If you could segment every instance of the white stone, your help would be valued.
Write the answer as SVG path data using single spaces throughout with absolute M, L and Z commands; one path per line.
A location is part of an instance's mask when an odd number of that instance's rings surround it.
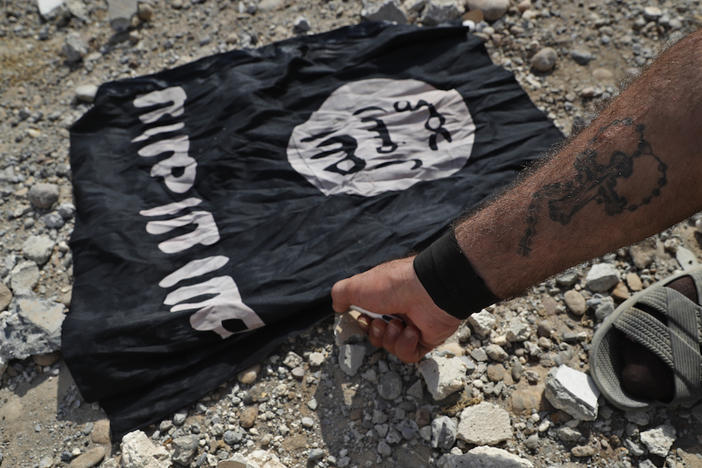
M 311 367 L 318 367 L 322 365 L 325 360 L 325 357 L 323 353 L 319 352 L 312 352 L 309 356 L 308 361 Z
M 122 453 L 122 468 L 166 468 L 170 466 L 168 453 L 164 447 L 159 445 L 154 445 L 144 432 L 139 430 L 128 433 L 123 437 L 120 445 Z
M 485 19 L 488 21 L 494 21 L 502 17 L 506 13 L 510 5 L 510 0 L 467 0 L 466 4 L 470 10 L 481 10 Z
M 480 446 L 472 449 L 463 455 L 447 454 L 440 459 L 438 464 L 439 468 L 533 468 L 533 464 L 528 460 L 519 457 L 503 449 L 486 446 Z
M 338 362 L 342 371 L 349 376 L 354 376 L 362 364 L 366 351 L 366 346 L 362 344 L 345 344 L 340 346 L 338 350 L 339 354 Z
M 425 6 L 421 18 L 422 24 L 430 26 L 437 25 L 442 23 L 451 22 L 459 20 L 463 11 L 462 7 L 454 0 L 429 0 Z
M 590 376 L 580 371 L 571 368 L 566 365 L 562 365 L 550 371 L 547 377 L 544 394 L 547 399 L 554 407 L 562 410 L 578 420 L 592 421 L 597 418 L 599 392 Z
M 641 442 L 646 445 L 650 453 L 663 457 L 666 457 L 676 437 L 676 431 L 674 427 L 668 424 L 664 424 L 655 428 L 641 432 L 640 435 Z
M 457 436 L 461 439 L 471 444 L 480 445 L 494 445 L 499 443 L 512 437 L 512 430 L 509 413 L 500 407 L 494 404 L 486 402 L 482 402 L 477 405 L 465 408 L 461 413 Z
M 58 8 L 64 4 L 64 0 L 37 0 L 37 4 L 41 17 L 46 20 L 51 19 L 56 12 Z
M 88 45 L 77 32 L 72 32 L 66 35 L 62 51 L 67 61 L 72 63 L 80 61 L 88 53 Z
M 407 24 L 407 17 L 398 0 L 382 0 L 378 1 L 370 0 L 364 0 L 361 15 L 362 19 L 369 21 L 386 21 L 401 24 Z
M 94 100 L 98 90 L 97 86 L 93 84 L 83 84 L 75 88 L 75 95 L 77 100 L 83 102 L 88 103 L 92 103 Z
M 615 267 L 608 263 L 600 263 L 592 266 L 586 277 L 586 287 L 593 292 L 602 292 L 607 291 L 616 285 L 619 281 L 619 276 Z
M 47 236 L 30 236 L 24 243 L 22 249 L 25 257 L 39 265 L 45 264 L 49 259 L 53 251 L 54 241 Z
M 479 312 L 473 314 L 468 317 L 468 321 L 471 326 L 473 330 L 477 335 L 481 337 L 485 337 L 489 335 L 496 322 L 495 315 L 484 309 Z
M 264 450 L 256 450 L 247 456 L 248 462 L 259 466 L 262 468 L 287 468 L 279 459 L 274 453 L 268 452 Z
M 519 318 L 513 318 L 509 323 L 507 328 L 506 337 L 509 342 L 523 342 L 529 339 L 531 332 L 529 325 Z
M 645 18 L 650 21 L 654 21 L 661 17 L 663 14 L 662 10 L 660 8 L 653 6 L 647 6 L 649 7 L 645 7 L 643 13 Z
M 467 379 L 467 372 L 472 372 L 475 368 L 475 364 L 466 356 L 449 358 L 435 355 L 433 352 L 425 359 L 419 363 L 419 371 L 424 380 L 428 390 L 432 395 L 435 400 L 441 400 L 454 393 L 460 390 L 465 386 Z

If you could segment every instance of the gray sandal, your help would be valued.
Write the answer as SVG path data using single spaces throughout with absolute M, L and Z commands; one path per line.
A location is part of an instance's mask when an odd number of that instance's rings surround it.
M 635 410 L 661 405 L 689 404 L 702 399 L 702 356 L 699 349 L 702 338 L 702 307 L 675 290 L 664 286 L 686 275 L 693 279 L 697 292 L 698 300 L 702 300 L 702 267 L 674 275 L 656 283 L 634 295 L 623 303 L 603 322 L 594 335 L 590 352 L 590 373 L 597 386 L 610 403 L 623 410 Z M 659 357 L 673 371 L 675 395 L 671 403 L 635 399 L 625 393 L 619 376 L 621 369 L 621 339 L 615 331 L 623 333 L 629 339 L 643 346 Z M 651 314 L 641 309 L 637 305 L 649 310 L 655 310 L 668 320 L 666 325 Z

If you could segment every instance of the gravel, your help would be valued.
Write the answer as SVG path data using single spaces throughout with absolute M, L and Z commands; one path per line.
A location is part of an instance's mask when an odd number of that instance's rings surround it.
M 550 278 L 520 296 L 473 315 L 440 353 L 431 353 L 417 367 L 406 365 L 367 344 L 363 332 L 351 323 L 339 335 L 330 320 L 285 343 L 244 377 L 235 378 L 183 410 L 118 441 L 96 434 L 106 416 L 99 406 L 85 402 L 66 374 L 56 328 L 70 302 L 73 277 L 69 240 L 76 220 L 68 155 L 68 127 L 91 106 L 99 83 L 157 72 L 233 48 L 256 47 L 299 34 L 311 34 L 370 19 L 425 25 L 467 19 L 495 62 L 514 74 L 533 100 L 567 136 L 591 121 L 600 107 L 619 92 L 617 84 L 639 73 L 667 43 L 696 28 L 701 6 L 689 0 L 671 3 L 627 2 L 621 5 L 604 2 L 473 0 L 466 2 L 407 0 L 364 1 L 194 0 L 106 2 L 6 0 L 0 20 L 0 126 L 4 137 L 0 146 L 0 334 L 0 415 L 7 436 L 0 445 L 3 466 L 63 466 L 104 450 L 103 467 L 200 466 L 226 468 L 245 466 L 477 466 L 566 466 L 623 466 L 680 465 L 686 460 L 689 435 L 702 434 L 702 405 L 695 411 L 649 411 L 627 416 L 601 401 L 595 421 L 579 420 L 545 403 L 547 372 L 561 363 L 581 372 L 588 368 L 589 339 L 598 325 L 625 296 L 668 276 L 679 266 L 673 256 L 678 245 L 701 257 L 697 241 L 690 235 L 700 216 L 628 248 L 624 248 Z M 467 411 L 481 411 L 487 403 L 493 409 L 471 440 L 478 444 L 498 426 L 502 428 L 498 447 L 474 447 L 457 433 L 475 418 L 462 416 Z M 573 309 L 573 292 L 585 299 L 577 303 Z M 92 431 L 85 432 L 87 422 L 95 422 Z

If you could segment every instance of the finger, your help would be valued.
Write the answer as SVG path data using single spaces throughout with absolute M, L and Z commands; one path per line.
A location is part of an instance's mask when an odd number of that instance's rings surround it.
M 372 345 L 379 348 L 383 346 L 383 337 L 385 333 L 386 327 L 386 323 L 379 319 L 374 319 L 370 324 L 368 337 Z
M 358 318 L 357 321 L 359 324 L 362 330 L 367 334 L 370 326 L 371 320 L 371 318 L 367 316 L 361 314 Z
M 351 280 L 349 277 L 334 284 L 331 291 L 332 303 L 332 307 L 336 313 L 342 314 L 348 311 L 349 308 L 352 303 L 349 292 Z
M 395 343 L 395 355 L 403 362 L 408 363 L 417 362 L 423 354 L 420 352 L 419 345 L 419 332 L 415 326 L 408 325 L 398 337 Z
M 402 323 L 398 320 L 392 320 L 385 328 L 385 332 L 383 336 L 382 345 L 386 350 L 392 354 L 395 354 L 395 349 L 396 341 L 401 334 L 403 329 Z

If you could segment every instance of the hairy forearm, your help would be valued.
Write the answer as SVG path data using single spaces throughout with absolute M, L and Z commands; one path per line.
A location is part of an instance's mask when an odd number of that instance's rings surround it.
M 491 290 L 500 297 L 510 297 L 539 281 L 572 265 L 642 239 L 702 209 L 702 43 L 702 35 L 698 32 L 689 36 L 664 53 L 644 74 L 625 91 L 587 128 L 548 162 L 487 206 L 456 226 L 456 236 L 463 251 Z

